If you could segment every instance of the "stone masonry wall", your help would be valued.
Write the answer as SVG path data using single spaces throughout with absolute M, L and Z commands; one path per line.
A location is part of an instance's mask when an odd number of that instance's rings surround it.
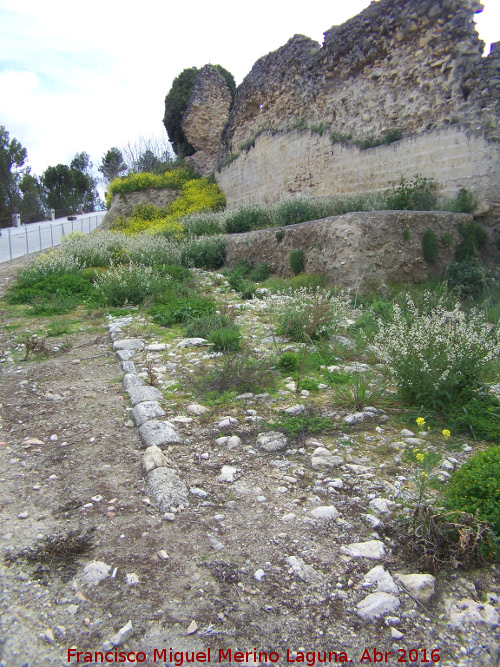
M 403 175 L 410 180 L 416 173 L 435 178 L 441 187 L 440 196 L 454 197 L 462 186 L 474 191 L 479 201 L 478 213 L 491 223 L 500 219 L 500 144 L 486 139 L 482 133 L 468 132 L 452 127 L 416 135 L 392 144 L 365 150 L 339 143 L 333 144 L 328 136 L 306 131 L 275 135 L 268 133 L 259 136 L 253 148 L 216 174 L 217 181 L 226 194 L 228 208 L 243 203 L 274 203 L 287 194 L 300 193 L 318 196 L 366 191 L 385 191 L 389 186 L 389 181 L 396 181 Z
M 334 284 L 350 289 L 361 290 L 390 281 L 416 282 L 443 271 L 454 259 L 455 246 L 462 240 L 457 230 L 458 224 L 472 220 L 470 215 L 436 212 L 384 211 L 369 213 L 354 213 L 286 227 L 281 242 L 276 239 L 276 229 L 265 229 L 252 232 L 226 236 L 226 263 L 230 268 L 239 260 L 255 263 L 268 262 L 279 275 L 291 275 L 289 264 L 289 254 L 292 249 L 303 249 L 305 254 L 305 271 L 325 273 Z M 453 241 L 446 247 L 441 246 L 436 265 L 429 265 L 424 260 L 422 252 L 422 238 L 427 229 L 433 229 L 439 237 L 449 233 Z
M 492 138 L 500 139 L 500 52 L 496 47 L 487 58 L 482 58 L 484 43 L 479 39 L 474 23 L 474 14 L 483 8 L 477 0 L 379 0 L 341 26 L 335 26 L 326 32 L 323 46 L 306 37 L 297 34 L 284 46 L 258 60 L 237 90 L 223 138 L 225 157 L 237 154 L 262 130 L 283 131 L 298 124 L 321 125 L 329 132 L 359 140 L 382 136 L 386 131 L 398 128 L 405 136 L 456 123 L 467 129 L 485 129 Z
M 171 204 L 179 195 L 179 190 L 167 189 L 147 189 L 149 190 L 114 195 L 110 206 L 107 212 L 100 229 L 108 229 L 113 221 L 118 217 L 129 218 L 135 207 L 141 204 L 151 204 L 163 208 Z

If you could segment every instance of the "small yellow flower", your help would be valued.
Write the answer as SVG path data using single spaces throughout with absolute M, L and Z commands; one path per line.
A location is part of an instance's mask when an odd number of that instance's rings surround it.
M 415 456 L 415 457 L 417 460 L 417 461 L 421 462 L 423 461 L 425 457 L 423 453 L 417 453 Z
M 451 433 L 448 429 L 444 429 L 442 432 L 443 436 L 446 438 L 450 437 Z
M 425 422 L 424 418 L 420 417 L 416 419 L 416 422 L 418 426 L 424 426 L 426 422 Z

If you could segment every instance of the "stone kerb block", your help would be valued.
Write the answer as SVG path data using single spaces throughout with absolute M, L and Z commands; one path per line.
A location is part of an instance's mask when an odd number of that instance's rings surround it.
M 158 467 L 151 471 L 147 477 L 147 484 L 146 488 L 147 492 L 162 513 L 170 512 L 172 507 L 176 508 L 180 505 L 187 505 L 189 493 L 187 487 L 172 469 L 167 467 Z
M 144 402 L 137 404 L 133 409 L 131 413 L 131 417 L 134 423 L 137 427 L 141 427 L 145 422 L 165 416 L 165 412 L 157 401 L 144 401 Z
M 154 387 L 148 386 L 132 386 L 126 391 L 129 395 L 130 401 L 133 406 L 146 401 L 157 401 L 161 399 L 162 395 L 161 391 Z
M 145 449 L 152 446 L 163 447 L 173 444 L 182 444 L 182 439 L 173 426 L 167 422 L 154 420 L 144 422 L 139 429 L 139 435 Z

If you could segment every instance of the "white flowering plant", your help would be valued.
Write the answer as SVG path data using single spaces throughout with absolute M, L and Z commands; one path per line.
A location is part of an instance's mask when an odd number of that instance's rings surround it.
M 305 343 L 327 337 L 335 332 L 342 321 L 346 319 L 351 314 L 352 308 L 348 294 L 344 292 L 334 295 L 329 291 L 320 287 L 312 289 L 302 288 L 297 290 L 287 289 L 278 297 L 273 299 L 273 307 L 277 322 L 276 333 L 288 337 L 293 341 Z
M 106 303 L 113 306 L 137 305 L 141 304 L 153 295 L 166 291 L 172 276 L 160 273 L 152 267 L 137 265 L 132 263 L 112 267 L 98 276 L 95 285 L 99 293 L 103 296 Z
M 497 362 L 500 351 L 499 329 L 488 323 L 483 312 L 474 308 L 466 314 L 457 302 L 452 312 L 445 308 L 446 294 L 437 298 L 426 290 L 419 308 L 408 294 L 406 298 L 406 312 L 398 304 L 394 304 L 393 319 L 389 322 L 379 321 L 380 330 L 375 337 L 375 343 L 381 360 L 386 363 L 398 383 L 401 398 L 409 403 L 443 411 L 468 400 L 479 386 L 484 372 Z

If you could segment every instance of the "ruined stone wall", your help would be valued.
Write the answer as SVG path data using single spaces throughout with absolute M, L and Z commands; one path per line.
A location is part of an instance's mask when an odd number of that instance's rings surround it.
M 327 30 L 322 46 L 306 37 L 296 35 L 284 46 L 257 61 L 238 89 L 223 137 L 225 157 L 239 153 L 262 130 L 282 131 L 300 124 L 323 126 L 326 131 L 341 137 L 351 136 L 355 140 L 379 137 L 389 130 L 397 128 L 406 136 L 459 122 L 467 129 L 485 129 L 491 138 L 500 138 L 500 53 L 497 48 L 488 58 L 482 58 L 484 43 L 479 39 L 474 23 L 474 14 L 483 8 L 477 0 L 380 0 L 344 24 Z
M 430 275 L 439 275 L 454 259 L 454 251 L 461 238 L 457 230 L 460 222 L 467 222 L 473 219 L 469 215 L 437 212 L 385 211 L 369 213 L 354 213 L 285 227 L 281 242 L 276 237 L 276 228 L 226 236 L 226 264 L 230 267 L 240 260 L 255 263 L 268 262 L 275 272 L 285 276 L 290 275 L 289 256 L 291 249 L 303 249 L 305 254 L 305 271 L 324 273 L 335 284 L 345 288 L 361 290 L 390 281 L 418 282 Z M 448 234 L 452 242 L 445 247 L 441 246 L 436 262 L 433 266 L 425 262 L 422 252 L 422 237 L 428 229 L 433 229 L 439 237 Z
M 172 203 L 180 194 L 179 190 L 167 189 L 148 189 L 148 190 L 126 193 L 120 193 L 113 196 L 110 206 L 104 218 L 100 229 L 109 229 L 112 222 L 118 217 L 129 218 L 135 208 L 141 204 L 151 204 L 160 208 L 164 208 Z
M 385 191 L 391 182 L 403 176 L 410 180 L 417 173 L 434 178 L 439 184 L 441 197 L 454 197 L 463 186 L 475 192 L 479 204 L 478 213 L 500 218 L 500 143 L 486 140 L 484 133 L 464 131 L 457 126 L 415 135 L 394 143 L 366 150 L 340 143 L 332 144 L 329 135 L 305 131 L 274 135 L 266 133 L 258 137 L 254 147 L 216 174 L 217 181 L 225 193 L 228 207 L 243 203 L 274 203 L 285 195 L 298 193 L 322 196 L 369 191 Z

